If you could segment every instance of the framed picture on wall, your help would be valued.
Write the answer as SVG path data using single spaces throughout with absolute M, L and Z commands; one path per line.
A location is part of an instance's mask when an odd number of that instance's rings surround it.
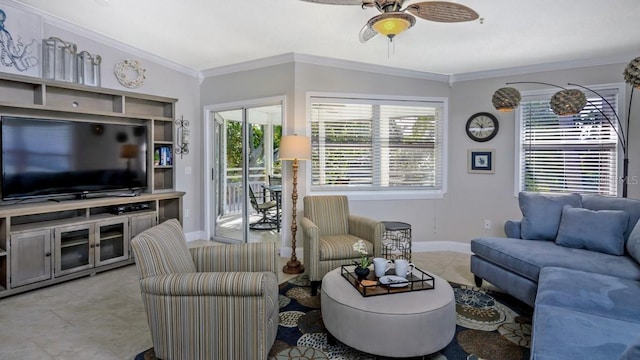
M 42 37 L 42 19 L 37 15 L 31 14 L 22 10 L 0 3 L 0 56 L 2 60 L 0 63 L 0 71 L 4 72 L 30 76 L 39 77 L 41 65 L 40 60 L 40 45 Z
M 495 150 L 491 149 L 469 149 L 468 152 L 468 173 L 495 174 L 495 155 L 494 157 Z

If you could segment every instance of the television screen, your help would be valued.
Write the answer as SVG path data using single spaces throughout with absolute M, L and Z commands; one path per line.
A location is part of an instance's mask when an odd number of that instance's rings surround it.
M 75 121 L 2 116 L 1 120 L 2 176 L 2 200 L 21 199 L 65 195 L 82 195 L 88 193 L 143 189 L 147 187 L 147 126 L 140 125 L 81 122 Z

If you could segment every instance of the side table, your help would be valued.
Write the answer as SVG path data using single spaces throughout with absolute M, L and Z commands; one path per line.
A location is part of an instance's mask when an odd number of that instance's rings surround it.
M 412 246 L 411 239 L 411 225 L 407 223 L 394 221 L 385 221 L 381 222 L 385 225 L 385 231 L 382 237 L 382 256 L 387 259 L 391 260 L 400 259 L 405 259 L 411 261 L 411 256 L 412 252 L 411 247 Z

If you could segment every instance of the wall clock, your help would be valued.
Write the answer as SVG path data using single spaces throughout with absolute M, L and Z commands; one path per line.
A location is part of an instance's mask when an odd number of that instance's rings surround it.
M 471 116 L 466 123 L 465 129 L 469 138 L 477 142 L 485 142 L 491 140 L 497 135 L 499 128 L 499 124 L 497 118 L 492 114 L 485 112 L 480 112 Z

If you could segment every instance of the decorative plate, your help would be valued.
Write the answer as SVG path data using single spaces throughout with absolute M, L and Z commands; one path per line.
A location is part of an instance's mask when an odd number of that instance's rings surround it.
M 403 287 L 408 286 L 409 283 L 408 280 L 402 277 L 394 275 L 386 275 L 388 276 L 384 276 L 380 277 L 379 282 L 384 285 L 386 285 L 390 287 Z
M 115 73 L 116 77 L 120 84 L 128 88 L 139 88 L 143 83 L 145 79 L 145 70 L 137 60 L 126 59 L 118 62 L 115 67 Z

